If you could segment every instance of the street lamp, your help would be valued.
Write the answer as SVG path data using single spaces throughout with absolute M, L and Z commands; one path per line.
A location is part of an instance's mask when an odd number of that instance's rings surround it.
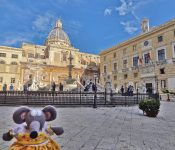
M 156 88 L 156 93 L 159 93 L 158 88 L 158 77 L 156 75 L 155 80 L 156 86 L 157 90 Z
M 94 94 L 94 101 L 93 108 L 97 108 L 97 94 L 96 91 L 97 93 L 97 89 L 96 82 L 97 74 L 94 74 L 95 81 Z

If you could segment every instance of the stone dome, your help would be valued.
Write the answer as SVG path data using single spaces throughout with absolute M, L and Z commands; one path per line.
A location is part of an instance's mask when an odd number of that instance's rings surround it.
M 58 20 L 55 25 L 55 28 L 50 32 L 48 36 L 45 44 L 47 45 L 54 44 L 58 45 L 71 46 L 71 45 L 68 35 L 63 31 L 62 26 L 62 22 L 59 20 Z

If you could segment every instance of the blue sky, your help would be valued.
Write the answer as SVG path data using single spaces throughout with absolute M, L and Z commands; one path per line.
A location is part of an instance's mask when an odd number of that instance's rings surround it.
M 105 0 L 0 0 L 0 45 L 12 46 L 16 47 L 20 47 L 22 42 L 26 42 L 43 45 L 43 44 L 49 33 L 54 26 L 56 20 L 60 18 L 63 23 L 63 27 L 64 31 L 68 34 L 72 44 L 74 47 L 80 49 L 80 51 L 93 53 L 97 54 L 101 51 L 113 46 L 129 38 L 137 35 L 141 32 L 140 29 L 140 22 L 142 18 L 150 18 L 150 26 L 157 26 L 170 20 L 175 18 L 174 9 L 175 4 L 175 0 Z

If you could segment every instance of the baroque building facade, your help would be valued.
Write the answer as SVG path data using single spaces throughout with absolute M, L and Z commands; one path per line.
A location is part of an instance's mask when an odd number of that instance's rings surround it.
M 57 20 L 54 29 L 50 32 L 46 40 L 44 45 L 38 45 L 26 43 L 22 43 L 21 48 L 17 48 L 4 46 L 0 46 L 0 90 L 4 86 L 2 85 L 7 84 L 8 88 L 12 83 L 16 91 L 17 90 L 20 90 L 23 85 L 30 87 L 33 82 L 37 82 L 38 85 L 42 87 L 47 85 L 47 86 L 51 84 L 51 82 L 55 82 L 57 84 L 65 82 L 69 75 L 68 68 L 70 54 L 73 58 L 72 63 L 73 67 L 72 72 L 72 78 L 77 79 L 77 78 L 81 81 L 85 81 L 93 79 L 95 74 L 99 73 L 99 68 L 100 58 L 98 55 L 81 52 L 77 49 L 71 46 L 71 43 L 67 34 L 63 31 L 62 26 L 62 22 L 59 20 Z
M 135 92 L 137 88 L 141 92 L 146 92 L 149 88 L 149 91 L 154 92 L 160 92 L 164 89 L 172 90 L 175 91 L 175 20 L 170 21 L 157 27 L 151 28 L 149 26 L 149 19 L 143 19 L 141 26 L 142 32 L 141 34 L 117 45 L 101 52 L 100 55 L 100 70 L 101 74 L 100 78 L 103 85 L 110 84 L 112 88 L 120 90 L 122 84 L 126 90 L 129 85 L 134 86 Z

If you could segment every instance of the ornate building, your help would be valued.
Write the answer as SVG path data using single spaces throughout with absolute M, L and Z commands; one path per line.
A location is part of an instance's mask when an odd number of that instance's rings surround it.
M 55 25 L 54 29 L 50 32 L 45 42 L 45 45 L 36 45 L 27 43 L 23 43 L 21 48 L 17 48 L 2 46 L 0 46 L 0 89 L 2 89 L 3 84 L 7 83 L 8 87 L 12 83 L 17 90 L 24 85 L 30 86 L 33 81 L 37 82 L 39 86 L 43 86 L 50 85 L 50 83 L 54 81 L 57 85 L 58 83 L 63 82 L 67 79 L 69 75 L 68 68 L 70 62 L 68 61 L 69 56 L 73 57 L 72 62 L 73 67 L 72 70 L 72 78 L 76 79 L 78 78 L 81 80 L 89 80 L 94 78 L 94 73 L 100 72 L 98 67 L 100 62 L 100 57 L 97 55 L 79 52 L 79 50 L 71 46 L 71 43 L 67 34 L 63 31 L 62 27 L 62 23 L 59 19 Z
M 142 33 L 139 35 L 121 43 L 115 46 L 101 52 L 100 56 L 101 60 L 100 68 L 101 74 L 101 81 L 103 85 L 110 84 L 114 88 L 120 89 L 122 85 L 125 87 L 132 85 L 135 89 L 139 88 L 140 92 L 146 92 L 147 88 L 153 92 L 160 92 L 164 89 L 175 90 L 175 20 L 172 20 L 164 24 L 157 27 L 151 28 L 149 26 L 149 19 L 144 19 L 141 25 Z

